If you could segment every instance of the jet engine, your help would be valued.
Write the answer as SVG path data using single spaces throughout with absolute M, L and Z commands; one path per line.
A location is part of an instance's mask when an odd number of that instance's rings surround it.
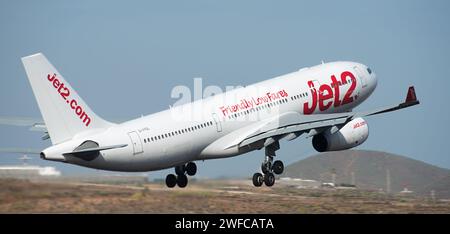
M 369 133 L 368 125 L 364 119 L 360 118 L 356 118 L 343 126 L 342 128 L 338 129 L 335 127 L 330 128 L 321 133 L 314 136 L 312 142 L 314 149 L 319 152 L 334 151 L 349 149 L 357 146 L 365 142 L 368 137 Z

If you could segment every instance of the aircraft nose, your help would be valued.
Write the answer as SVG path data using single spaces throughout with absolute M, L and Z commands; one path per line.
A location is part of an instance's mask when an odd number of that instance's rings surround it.
M 368 83 L 369 88 L 373 91 L 376 88 L 377 84 L 377 78 L 376 74 L 371 68 L 367 67 L 368 79 L 367 78 L 369 85 Z
M 375 89 L 377 85 L 377 76 L 375 72 L 371 72 L 373 73 L 369 75 L 372 77 L 370 77 L 370 81 L 372 89 Z

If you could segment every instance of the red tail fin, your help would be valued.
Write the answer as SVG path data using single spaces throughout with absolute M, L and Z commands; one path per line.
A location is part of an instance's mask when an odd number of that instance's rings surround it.
M 410 86 L 408 90 L 407 96 L 405 101 L 406 103 L 411 102 L 417 101 L 416 95 L 415 92 L 414 86 Z

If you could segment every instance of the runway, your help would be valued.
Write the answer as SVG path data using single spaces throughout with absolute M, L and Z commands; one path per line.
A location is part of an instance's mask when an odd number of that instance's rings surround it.
M 433 200 L 410 196 L 386 195 L 376 191 L 325 189 L 300 189 L 276 184 L 271 188 L 266 187 L 256 188 L 250 185 L 251 181 L 241 180 L 216 180 L 194 181 L 186 188 L 182 189 L 178 188 L 170 189 L 159 183 L 129 184 L 94 184 L 69 181 L 33 182 L 22 180 L 0 179 L 0 213 L 450 213 L 450 202 L 443 200 Z

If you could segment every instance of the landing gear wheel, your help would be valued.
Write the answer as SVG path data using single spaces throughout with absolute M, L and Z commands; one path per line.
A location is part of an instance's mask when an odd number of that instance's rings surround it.
M 185 165 L 180 165 L 175 167 L 175 172 L 178 176 L 183 175 L 184 175 L 185 171 Z
M 266 174 L 270 172 L 270 168 L 271 168 L 270 162 L 263 162 L 261 166 L 261 170 L 263 174 Z
M 195 175 L 197 171 L 197 167 L 195 163 L 193 162 L 189 162 L 185 167 L 185 169 L 187 173 L 189 176 L 193 176 Z
M 264 182 L 263 175 L 260 173 L 255 173 L 253 176 L 253 185 L 257 187 L 260 187 L 263 183 Z
M 264 178 L 264 182 L 266 186 L 270 187 L 274 185 L 275 181 L 275 177 L 273 173 L 269 173 L 265 174 Z
M 188 179 L 186 175 L 182 174 L 184 175 L 178 175 L 177 179 L 176 180 L 176 184 L 181 188 L 182 188 L 186 187 L 188 183 Z
M 177 183 L 177 178 L 174 174 L 170 174 L 168 175 L 167 175 L 166 179 L 165 183 L 166 181 L 166 186 L 170 188 L 173 188 Z
M 283 161 L 278 160 L 274 162 L 273 165 L 273 171 L 274 173 L 280 175 L 278 174 L 282 174 L 284 170 L 284 166 L 282 162 Z

